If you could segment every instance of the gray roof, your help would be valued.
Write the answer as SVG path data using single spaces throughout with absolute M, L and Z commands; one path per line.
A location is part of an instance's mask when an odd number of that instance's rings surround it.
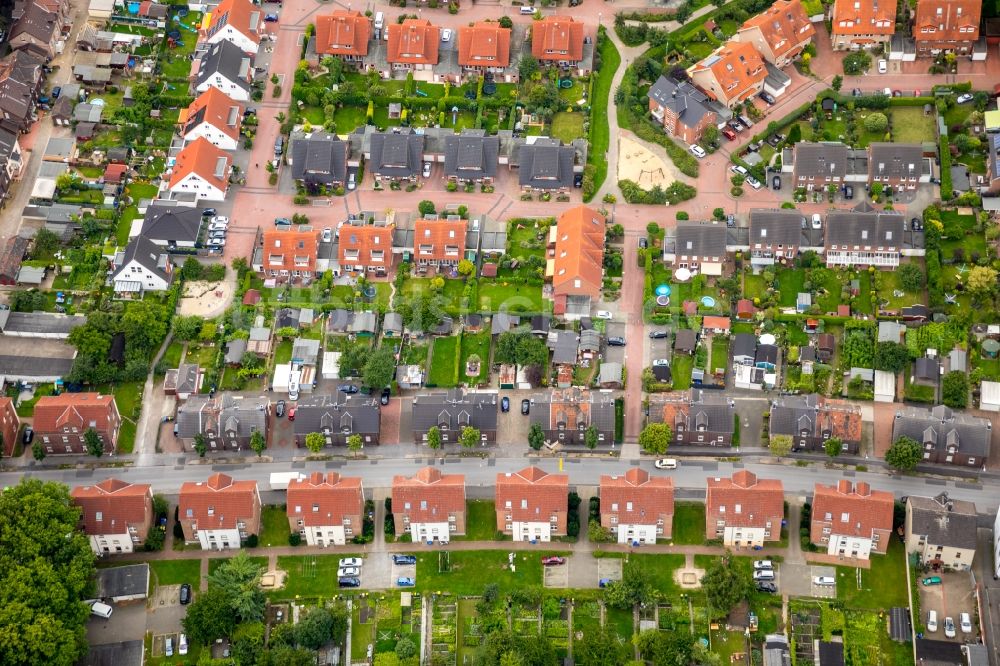
M 579 336 L 579 343 L 578 347 L 580 352 L 589 351 L 595 352 L 600 350 L 601 338 L 601 334 L 597 331 L 592 329 L 590 330 L 582 330 Z
M 299 310 L 296 308 L 290 308 L 286 307 L 278 310 L 275 314 L 275 324 L 277 328 L 289 328 L 287 327 L 297 328 L 299 321 Z
M 320 340 L 301 338 L 296 338 L 293 344 L 292 353 L 292 358 L 293 362 L 300 363 L 304 365 L 316 365 L 319 354 L 320 344 Z
M 726 228 L 725 224 L 690 221 L 681 221 L 677 223 L 675 247 L 677 255 L 682 255 L 702 257 L 717 257 L 724 258 L 726 254 Z
M 909 496 L 908 501 L 912 517 L 911 530 L 913 534 L 924 536 L 931 547 L 939 545 L 972 550 L 976 549 L 978 520 L 975 503 L 959 500 L 951 500 L 945 492 L 933 498 L 914 496 Z
M 7 333 L 19 333 L 26 337 L 31 337 L 31 333 L 53 335 L 51 334 L 68 335 L 72 329 L 85 324 L 87 320 L 85 316 L 75 316 L 43 312 L 16 312 L 8 310 L 0 310 L 0 331 Z
M 230 364 L 237 364 L 241 363 L 246 353 L 248 341 L 243 338 L 237 338 L 227 342 L 227 349 L 225 357 L 225 363 Z
M 394 312 L 390 312 L 385 315 L 383 322 L 383 332 L 389 333 L 387 332 L 401 333 L 403 330 L 403 320 L 401 314 Z
M 875 142 L 869 145 L 869 165 L 871 176 L 875 178 L 920 178 L 922 170 L 923 149 L 921 144 L 908 144 Z
M 346 331 L 350 329 L 353 321 L 353 312 L 341 308 L 328 312 L 328 328 L 332 331 Z
M 148 207 L 142 226 L 141 235 L 152 241 L 163 241 L 169 243 L 187 242 L 192 243 L 197 241 L 203 220 L 201 209 L 193 207 L 173 206 L 164 206 L 153 203 Z
M 516 315 L 511 315 L 505 312 L 498 312 L 492 315 L 491 326 L 491 333 L 495 335 L 512 330 L 520 325 L 520 317 Z
M 939 405 L 931 409 L 907 407 L 897 413 L 894 421 L 892 437 L 894 441 L 900 437 L 905 436 L 912 438 L 924 447 L 929 443 L 934 444 L 937 450 L 945 451 L 950 444 L 956 446 L 960 454 L 985 457 L 989 455 L 991 438 L 991 425 L 988 420 L 961 413 L 954 412 L 946 406 Z
M 777 209 L 752 209 L 750 213 L 750 226 L 749 241 L 751 249 L 757 244 L 783 245 L 785 247 L 803 245 L 803 236 L 802 229 L 805 216 L 797 210 Z
M 536 335 L 547 335 L 547 334 L 551 328 L 552 321 L 551 317 L 544 315 L 533 315 L 530 320 L 531 332 Z
M 351 325 L 351 331 L 356 333 L 363 332 L 374 333 L 377 326 L 377 315 L 372 311 L 365 311 L 354 313 L 354 319 Z
M 74 108 L 73 115 L 74 120 L 82 122 L 99 123 L 102 118 L 104 105 L 95 105 L 88 103 L 80 103 Z
M 147 596 L 149 581 L 149 565 L 145 563 L 98 569 L 96 575 L 96 598 L 112 598 L 141 595 L 143 597 Z
M 307 137 L 294 139 L 291 143 L 292 165 L 292 175 L 295 180 L 302 180 L 307 183 L 329 185 L 346 182 L 347 172 L 347 144 L 339 139 L 336 134 L 315 132 Z
M 934 358 L 922 357 L 917 359 L 914 364 L 914 374 L 918 379 L 937 380 L 940 374 L 940 365 L 938 360 Z
M 195 395 L 178 407 L 176 417 L 177 437 L 192 438 L 197 434 L 211 430 L 218 433 L 235 432 L 238 437 L 250 437 L 254 431 L 266 432 L 266 410 L 269 400 L 265 397 L 245 397 L 226 392 L 211 398 L 206 395 Z
M 987 134 L 988 146 L 988 153 L 989 173 L 993 179 L 1000 178 L 1000 134 L 994 133 Z
M 950 361 L 949 371 L 958 371 L 965 372 L 967 368 L 967 351 L 956 348 L 949 353 L 949 363 Z
M 563 146 L 559 140 L 544 138 L 521 147 L 519 159 L 519 184 L 537 189 L 551 189 L 568 188 L 572 186 L 575 149 L 571 146 Z
M 248 340 L 251 341 L 266 341 L 270 340 L 271 332 L 269 328 L 263 327 L 255 327 L 250 328 Z
M 95 645 L 90 645 L 86 654 L 81 660 L 77 662 L 77 666 L 141 666 L 144 662 L 144 640 L 134 640 L 130 641 Z
M 217 73 L 248 91 L 251 89 L 251 85 L 247 78 L 252 59 L 243 52 L 241 48 L 233 42 L 224 39 L 210 46 L 207 52 L 202 56 L 199 71 L 196 77 L 196 88 L 210 83 Z
M 623 364 L 616 362 L 607 362 L 601 364 L 599 372 L 599 383 L 603 385 L 609 383 L 621 383 L 623 376 Z
M 445 141 L 445 155 L 444 170 L 445 176 L 468 180 L 494 177 L 497 171 L 499 148 L 499 138 L 494 136 L 485 136 L 485 130 L 465 130 L 459 135 L 448 136 Z
M 325 431 L 378 435 L 380 427 L 380 409 L 377 397 L 358 394 L 350 394 L 338 393 L 331 395 L 316 395 L 300 401 L 296 404 L 294 427 L 295 434 L 304 436 L 310 433 Z
M 757 345 L 756 337 L 752 334 L 744 333 L 740 333 L 733 336 L 732 353 L 734 359 L 741 357 L 747 357 L 751 359 L 755 357 Z
M 890 342 L 899 343 L 906 331 L 906 325 L 893 321 L 879 321 L 878 330 L 877 342 Z
M 113 276 L 116 280 L 121 276 L 128 264 L 134 261 L 140 264 L 147 270 L 169 283 L 172 276 L 167 272 L 167 267 L 170 260 L 161 247 L 141 235 L 131 240 L 125 249 L 118 269 Z M 122 279 L 127 279 L 130 274 L 125 274 Z
M 552 352 L 552 362 L 555 364 L 572 364 L 576 362 L 578 351 L 578 337 L 573 331 L 561 330 L 556 330 L 548 332 L 547 345 Z
M 402 131 L 372 133 L 370 137 L 370 168 L 372 172 L 387 177 L 408 178 L 420 173 L 423 150 L 424 137 L 413 133 L 406 129 Z
M 412 430 L 419 432 L 424 432 L 434 426 L 451 430 L 459 430 L 467 425 L 481 430 L 494 431 L 497 426 L 497 393 L 463 392 L 460 388 L 446 392 L 438 392 L 414 396 L 412 403 Z
M 531 423 L 537 423 L 546 429 L 551 429 L 552 418 L 554 414 L 557 422 L 565 423 L 567 428 L 579 428 L 579 422 L 572 420 L 573 416 L 585 416 L 585 426 L 594 426 L 600 431 L 613 431 L 615 426 L 614 407 L 614 398 L 610 393 L 572 388 L 573 389 L 554 390 L 533 396 L 530 417 Z M 579 404 L 589 404 L 589 413 L 577 409 Z
M 183 363 L 178 366 L 177 371 L 176 388 L 178 393 L 191 393 L 196 391 L 198 387 L 197 385 L 200 369 L 197 363 Z
M 678 329 L 675 334 L 674 346 L 675 350 L 694 351 L 696 344 L 696 332 L 690 329 Z
M 64 377 L 69 374 L 72 369 L 74 362 L 73 358 L 33 357 L 21 355 L 0 355 L 0 376 L 4 376 L 9 381 L 18 378 L 57 377 Z
M 801 362 L 805 362 L 810 361 L 814 362 L 816 359 L 816 347 L 809 345 L 811 346 L 804 346 L 800 347 L 799 360 Z
M 787 639 L 784 635 L 776 634 L 765 636 L 763 655 L 763 662 L 764 666 L 791 666 L 791 661 L 789 643 Z
M 849 404 L 825 402 L 818 394 L 807 394 L 803 395 L 785 396 L 776 399 L 772 402 L 770 410 L 770 433 L 797 436 L 804 431 L 811 436 L 819 436 L 823 429 L 835 430 L 835 420 L 826 415 L 836 412 L 859 412 L 859 408 Z M 846 433 L 836 432 L 830 436 L 842 436 Z
M 679 82 L 661 75 L 649 90 L 647 96 L 655 101 L 660 105 L 673 111 L 677 116 L 679 122 L 688 127 L 696 127 L 705 115 L 713 112 L 709 105 L 709 99 L 703 92 L 687 81 Z
M 815 143 L 799 142 L 793 148 L 794 172 L 796 178 L 801 176 L 822 178 L 829 177 L 845 178 L 848 172 L 847 166 L 849 150 L 845 144 L 839 143 Z
M 686 406 L 685 410 L 678 410 L 675 423 L 669 425 L 676 427 L 679 423 L 684 425 L 686 430 L 696 430 L 700 429 L 721 433 L 733 433 L 735 406 L 721 393 L 692 389 L 685 393 L 659 394 L 650 397 L 649 419 L 654 422 L 662 422 L 664 409 L 653 406 L 671 403 L 678 403 Z
M 893 213 L 874 212 L 870 213 L 843 211 L 832 211 L 826 215 L 826 246 L 836 245 L 841 246 L 868 246 L 874 249 L 880 247 L 888 248 L 902 246 L 903 216 Z

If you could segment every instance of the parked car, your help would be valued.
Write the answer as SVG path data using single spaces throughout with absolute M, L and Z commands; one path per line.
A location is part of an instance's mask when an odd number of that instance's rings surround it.
M 822 229 L 822 216 L 818 213 L 813 213 L 811 219 L 812 229 Z
M 338 567 L 361 567 L 363 564 L 363 558 L 352 557 L 350 558 L 341 558 L 338 563 Z
M 746 168 L 741 165 L 735 164 L 730 167 L 730 171 L 739 175 L 743 176 L 747 176 L 748 172 Z
M 390 401 L 391 391 L 390 387 L 385 387 L 382 391 L 380 397 L 380 405 L 388 405 Z
M 775 574 L 773 570 L 758 570 L 754 572 L 753 577 L 754 581 L 773 581 L 775 578 Z
M 354 190 L 356 187 L 356 172 L 353 171 L 349 173 L 347 187 L 348 190 Z
M 215 208 L 206 208 L 202 210 L 202 216 L 205 217 L 211 216 L 215 216 L 217 212 Z
M 190 584 L 185 583 L 180 586 L 179 601 L 180 605 L 188 605 L 191 601 L 191 595 L 192 589 Z
M 749 186 L 756 190 L 761 188 L 762 184 L 755 178 L 753 176 L 747 175 L 745 181 Z
M 659 330 L 655 330 L 649 332 L 649 338 L 654 339 L 666 339 L 669 335 L 668 331 Z
M 813 578 L 813 584 L 817 586 L 830 586 L 835 585 L 836 581 L 833 576 L 817 576 Z
M 648 239 L 645 237 L 640 237 L 638 241 L 638 247 L 644 249 L 648 247 Z
M 275 416 L 280 418 L 284 416 L 285 412 L 285 408 L 286 404 L 284 400 L 278 400 L 275 407 Z
M 349 577 L 358 576 L 360 573 L 360 567 L 339 567 L 338 570 L 338 577 Z
M 773 562 L 770 560 L 756 560 L 753 564 L 754 570 L 769 570 L 773 569 Z
M 282 136 L 278 136 L 275 142 L 274 149 L 274 154 L 276 158 L 280 158 L 283 152 L 284 142 Z
M 322 232 L 322 242 L 332 242 L 333 236 L 333 232 L 331 227 L 325 227 Z
M 779 175 L 774 175 L 772 178 L 772 186 L 773 190 L 780 190 L 781 186 L 781 179 Z
M 755 585 L 757 591 L 773 594 L 777 592 L 777 587 L 774 582 L 764 581 L 758 581 Z
M 735 216 L 734 214 L 728 214 L 726 218 L 727 227 L 733 228 L 737 226 Z
M 613 582 L 612 579 L 608 578 L 603 578 L 599 580 L 599 586 L 600 588 L 604 588 L 611 584 Z
M 178 655 L 187 655 L 189 646 L 188 647 L 188 642 L 185 634 L 181 633 L 179 638 L 178 645 Z
M 956 104 L 964 104 L 973 101 L 974 95 L 969 93 L 965 93 L 958 96 L 956 100 Z
M 677 468 L 678 466 L 677 460 L 673 458 L 663 458 L 655 461 L 654 466 L 657 469 L 661 469 L 672 470 Z
M 429 162 L 425 162 L 423 166 L 423 177 L 428 178 L 430 177 L 431 173 L 431 163 Z
M 848 200 L 852 200 L 854 195 L 854 190 L 852 185 L 845 185 L 844 190 L 844 198 Z
M 949 616 L 945 618 L 944 625 L 944 633 L 947 638 L 954 638 L 956 634 L 955 624 L 953 618 Z
M 509 412 L 510 406 L 510 402 L 509 397 L 503 396 L 501 400 L 501 411 L 505 413 Z
M 441 40 L 444 42 L 449 42 L 451 39 L 453 34 L 453 30 L 449 28 L 444 28 L 441 33 Z
M 278 217 L 280 218 L 275 218 L 274 223 L 276 227 L 281 226 L 285 226 L 289 227 L 293 224 L 290 218 Z
M 214 222 L 209 225 L 208 230 L 211 232 L 220 231 L 224 232 L 228 230 L 228 225 L 221 223 L 216 223 Z
M 959 624 L 960 628 L 963 633 L 972 633 L 972 626 L 970 614 L 967 612 L 961 612 L 960 615 L 960 620 Z
M 338 387 L 338 391 L 348 394 L 354 394 L 359 392 L 359 388 L 353 384 L 343 384 Z
M 938 576 L 929 576 L 931 577 L 926 577 L 922 579 L 922 584 L 925 586 L 939 585 L 942 584 L 942 579 Z
M 773 105 L 776 103 L 776 99 L 770 94 L 766 92 L 762 91 L 758 96 L 763 100 L 769 105 Z
M 583 182 L 583 174 L 574 174 L 574 180 L 573 184 L 575 188 L 582 188 Z
M 607 344 L 610 346 L 622 346 L 622 347 L 626 346 L 626 342 L 624 337 L 618 336 L 608 337 Z
M 225 238 L 210 238 L 208 241 L 208 245 L 211 247 L 221 247 L 225 246 Z
M 360 587 L 361 583 L 359 577 L 342 577 L 338 579 L 338 586 L 342 588 L 355 588 Z
M 655 359 L 651 362 L 653 367 L 669 367 L 669 360 L 665 358 L 661 358 L 659 359 Z
M 26 426 L 23 432 L 22 437 L 22 443 L 26 445 L 32 444 L 34 433 L 32 426 Z
M 530 399 L 522 399 L 521 404 L 521 411 L 522 415 L 528 415 L 530 412 Z
M 208 237 L 211 239 L 224 239 L 226 235 L 226 229 L 220 230 L 213 230 L 208 233 Z
M 61 93 L 61 86 L 55 86 L 52 90 L 51 95 L 52 99 L 57 99 L 60 97 Z
M 887 74 L 887 61 L 884 59 L 878 59 L 878 70 L 879 74 Z
M 415 579 L 412 577 L 398 577 L 396 583 L 398 587 L 411 587 L 415 586 Z
M 172 636 L 165 637 L 164 646 L 164 654 L 166 657 L 170 657 L 174 656 L 174 640 Z
M 722 135 L 727 139 L 731 141 L 736 140 L 737 134 L 731 127 L 726 127 L 721 130 Z
M 296 413 L 296 409 L 297 408 L 293 407 L 288 410 L 288 420 L 290 421 L 294 421 Z
M 609 320 L 613 319 L 613 314 L 609 311 L 604 310 L 600 310 L 596 312 L 596 317 L 600 319 Z
M 415 565 L 417 560 L 415 556 L 411 555 L 407 555 L 393 554 L 393 560 L 394 564 L 399 565 Z
M 541 558 L 541 562 L 543 566 L 553 566 L 562 565 L 566 563 L 566 558 L 558 556 L 549 556 Z
M 699 158 L 704 158 L 707 154 L 705 150 L 701 146 L 697 144 L 692 144 L 690 147 L 690 152 Z
M 928 614 L 928 619 L 926 625 L 926 630 L 929 632 L 936 632 L 938 628 L 937 610 L 930 610 Z
M 272 13 L 266 13 L 264 19 L 265 22 L 279 22 L 279 15 Z

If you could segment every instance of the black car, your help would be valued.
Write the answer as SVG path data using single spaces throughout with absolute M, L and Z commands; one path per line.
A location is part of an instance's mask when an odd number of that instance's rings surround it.
M 728 214 L 726 219 L 727 227 L 736 227 L 736 223 L 735 216 L 734 214 Z
M 391 391 L 390 387 L 384 387 L 381 393 L 380 400 L 380 405 L 388 405 L 390 401 Z
M 338 391 L 350 394 L 358 393 L 359 389 L 356 385 L 350 384 L 345 384 L 338 387 Z
M 781 179 L 779 175 L 774 175 L 772 179 L 772 186 L 773 190 L 780 190 L 781 186 Z
M 185 583 L 180 586 L 180 592 L 179 601 L 181 605 L 186 605 L 190 603 L 191 599 L 191 593 L 192 589 L 190 584 Z
M 285 413 L 285 400 L 278 400 L 275 407 L 275 413 L 276 417 L 283 417 Z
M 844 191 L 844 195 L 845 199 L 849 200 L 853 199 L 854 194 L 853 185 L 845 185 Z
M 583 180 L 583 174 L 574 174 L 574 188 L 582 188 Z
M 613 337 L 609 337 L 607 343 L 610 346 L 626 346 L 626 342 L 624 337 L 615 336 Z
M 758 96 L 763 100 L 769 105 L 773 105 L 777 102 L 774 97 L 768 93 L 762 91 Z
M 521 411 L 522 415 L 528 415 L 530 412 L 530 399 L 523 399 L 521 402 Z
M 33 428 L 31 426 L 27 426 L 23 432 L 22 439 L 22 443 L 26 445 L 31 444 L 33 440 L 34 434 Z
M 412 555 L 406 555 L 397 554 L 393 555 L 393 564 L 400 565 L 412 565 L 416 564 L 416 557 Z
M 761 592 L 772 593 L 772 594 L 777 592 L 777 587 L 775 583 L 767 581 L 758 581 L 756 584 L 756 589 Z
M 355 588 L 360 587 L 361 582 L 359 578 L 355 576 L 346 576 L 338 578 L 338 583 L 339 587 L 344 588 Z
M 505 396 L 501 400 L 501 410 L 505 413 L 509 412 L 510 406 L 510 402 L 509 397 Z
M 656 331 L 650 331 L 649 338 L 654 339 L 665 339 L 669 336 L 667 331 Z
M 214 216 L 218 213 L 217 212 L 215 208 L 206 208 L 202 210 L 202 216 Z

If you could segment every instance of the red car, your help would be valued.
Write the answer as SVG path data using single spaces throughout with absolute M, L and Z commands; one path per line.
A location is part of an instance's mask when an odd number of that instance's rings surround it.
M 541 561 L 544 566 L 553 566 L 565 564 L 567 558 L 556 556 L 550 556 L 546 557 L 543 557 Z
M 727 139 L 731 141 L 736 140 L 737 136 L 736 132 L 729 128 L 730 127 L 726 127 L 722 129 L 722 133 Z

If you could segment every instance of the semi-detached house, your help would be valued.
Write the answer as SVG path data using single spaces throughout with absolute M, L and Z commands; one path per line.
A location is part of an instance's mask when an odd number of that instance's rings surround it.
M 253 59 L 238 46 L 229 40 L 222 40 L 211 45 L 206 53 L 200 57 L 198 72 L 195 76 L 194 88 L 197 93 L 205 92 L 210 87 L 216 88 L 238 102 L 247 102 L 251 99 L 253 75 Z
M 895 31 L 895 24 L 897 9 L 897 0 L 835 0 L 831 16 L 831 40 L 835 50 L 848 50 L 871 49 L 880 46 L 887 47 Z
M 497 530 L 511 536 L 514 541 L 549 542 L 554 537 L 565 535 L 567 526 L 569 481 L 566 474 L 550 474 L 537 467 L 531 466 L 517 472 L 497 474 L 495 486 L 495 502 Z
M 263 12 L 260 7 L 249 0 L 222 0 L 211 13 L 209 22 L 205 34 L 206 41 L 210 44 L 215 44 L 221 41 L 229 41 L 236 45 L 245 53 L 254 54 L 258 52 L 264 26 L 263 17 Z
M 906 536 L 906 553 L 919 553 L 921 563 L 936 570 L 943 568 L 962 571 L 969 571 L 974 558 L 977 544 L 978 518 L 975 504 L 967 501 L 953 500 L 944 492 L 932 498 L 909 495 L 906 504 L 905 534 Z
M 829 555 L 865 560 L 873 553 L 886 554 L 891 536 L 893 519 L 894 497 L 890 492 L 873 490 L 868 483 L 842 480 L 835 485 L 815 484 L 811 513 L 810 539 L 813 544 L 826 550 Z
M 74 487 L 70 495 L 73 503 L 81 509 L 81 528 L 88 538 L 93 552 L 99 556 L 118 553 L 130 553 L 140 548 L 145 541 L 153 524 L 152 490 L 150 484 L 133 484 L 113 478 L 108 478 L 96 484 Z
M 388 36 L 386 58 L 393 72 L 422 71 L 431 72 L 439 62 L 440 28 L 432 24 L 429 20 L 409 18 L 401 24 L 392 23 L 387 26 Z
M 556 65 L 560 67 L 571 67 L 580 70 L 589 69 L 589 64 L 584 62 L 584 24 L 568 16 L 551 15 L 531 24 L 531 54 L 543 65 Z
M 315 52 L 320 59 L 326 56 L 339 57 L 342 61 L 355 68 L 361 67 L 368 54 L 372 30 L 371 20 L 358 11 L 338 10 L 328 14 L 317 16 L 315 23 Z
M 233 164 L 232 155 L 210 143 L 206 138 L 200 136 L 184 147 L 178 154 L 164 188 L 176 199 L 189 199 L 198 202 L 220 202 L 225 200 L 228 190 L 230 173 Z
M 238 481 L 223 473 L 216 473 L 203 482 L 185 482 L 180 489 L 178 509 L 179 521 L 182 527 L 185 542 L 189 544 L 198 543 L 202 550 L 238 549 L 251 534 L 258 534 L 260 529 L 261 501 L 256 481 L 246 480 Z
M 749 240 L 749 249 L 752 266 L 764 266 L 793 261 L 797 258 L 803 245 L 806 223 L 805 217 L 799 211 L 782 209 L 752 209 L 750 213 Z
M 87 431 L 94 430 L 102 444 L 104 453 L 114 453 L 120 431 L 121 419 L 114 396 L 91 392 L 66 393 L 55 396 L 42 396 L 35 405 L 33 420 L 36 441 L 40 441 L 47 454 L 87 454 L 85 439 Z
M 715 477 L 707 479 L 706 512 L 706 540 L 722 540 L 724 546 L 747 547 L 764 546 L 766 542 L 780 542 L 781 527 L 784 516 L 784 498 L 782 481 L 775 479 L 759 479 L 750 471 L 740 470 L 730 478 Z
M 800 55 L 815 35 L 815 30 L 799 0 L 778 0 L 774 5 L 746 21 L 733 37 L 733 41 L 751 43 L 766 61 L 779 68 L 784 68 L 795 58 Z
M 319 245 L 320 232 L 309 226 L 300 226 L 287 229 L 269 229 L 263 233 L 263 249 L 261 271 L 264 276 L 283 282 L 303 277 L 313 277 L 316 272 L 316 263 Z
M 365 218 L 351 218 L 340 227 L 339 234 L 338 259 L 340 272 L 349 273 L 372 273 L 378 276 L 387 274 L 392 264 L 392 246 L 394 225 L 388 223 L 384 220 L 378 221 Z
M 674 483 L 669 477 L 653 476 L 638 467 L 632 467 L 623 475 L 602 475 L 600 479 L 600 494 L 601 526 L 610 532 L 619 544 L 655 544 L 657 539 L 672 539 L 672 523 L 674 511 Z
M 178 123 L 181 128 L 181 135 L 189 143 L 201 136 L 222 150 L 233 151 L 239 147 L 241 125 L 243 114 L 243 106 L 216 87 L 211 87 L 202 93 L 185 109 L 180 112 Z
M 712 98 L 729 107 L 756 96 L 762 89 L 768 73 L 763 58 L 753 44 L 747 42 L 729 41 L 689 69 L 692 82 Z
M 392 480 L 392 508 L 396 535 L 410 534 L 414 543 L 448 542 L 451 537 L 464 535 L 466 531 L 466 506 L 465 477 L 461 474 L 445 474 L 435 467 L 426 467 L 421 469 L 412 477 L 397 475 Z
M 594 209 L 580 205 L 565 211 L 549 229 L 545 278 L 552 283 L 552 297 L 555 303 L 554 313 L 558 315 L 569 315 L 576 318 L 590 313 L 590 304 L 600 299 L 603 282 L 603 262 L 606 227 L 606 218 Z M 572 308 L 567 306 L 572 299 L 580 307 Z
M 894 269 L 899 265 L 900 255 L 903 243 L 903 216 L 895 213 L 848 211 L 831 211 L 826 218 L 825 253 L 827 267 L 846 266 L 863 267 L 872 266 L 882 269 Z
M 934 56 L 942 52 L 960 55 L 971 55 L 980 33 L 980 25 L 983 1 L 979 0 L 918 0 L 912 28 L 912 32 L 916 45 L 917 55 L 923 57 Z
M 415 223 L 414 234 L 414 257 L 418 265 L 441 268 L 457 266 L 458 262 L 465 256 L 466 244 L 466 221 L 461 219 L 442 219 L 435 217 L 418 219 Z
M 290 530 L 299 533 L 308 546 L 344 545 L 362 531 L 364 515 L 364 495 L 361 477 L 345 477 L 336 472 L 314 472 L 306 477 L 289 481 L 286 498 L 286 512 Z

